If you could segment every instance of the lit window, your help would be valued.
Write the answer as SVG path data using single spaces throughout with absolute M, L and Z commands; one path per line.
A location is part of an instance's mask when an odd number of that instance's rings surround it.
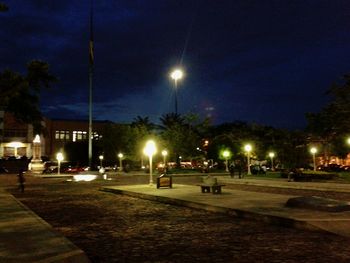
M 86 140 L 87 138 L 87 132 L 85 131 L 73 131 L 73 142 L 77 141 L 78 140 Z
M 55 131 L 55 139 L 58 140 L 69 140 L 70 136 L 70 135 L 69 131 L 57 131 L 59 130 Z

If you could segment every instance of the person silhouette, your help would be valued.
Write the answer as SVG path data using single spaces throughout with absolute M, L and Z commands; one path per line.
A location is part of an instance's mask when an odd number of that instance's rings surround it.
M 25 181 L 23 169 L 20 169 L 18 174 L 18 178 L 19 188 L 22 193 L 24 193 L 25 185 Z

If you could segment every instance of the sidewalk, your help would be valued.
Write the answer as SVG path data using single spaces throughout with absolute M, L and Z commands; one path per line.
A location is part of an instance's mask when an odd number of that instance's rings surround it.
M 221 176 L 217 177 L 219 182 L 230 184 L 236 184 L 251 185 L 262 186 L 273 187 L 284 188 L 303 189 L 307 190 L 328 191 L 350 193 L 350 183 L 339 183 L 324 181 L 326 182 L 288 182 L 288 180 L 283 178 L 279 179 L 261 178 L 263 179 L 249 178 L 244 178 L 240 179 L 236 176 L 234 179 L 229 176 Z
M 198 186 L 174 184 L 172 189 L 166 188 L 157 189 L 154 184 L 151 188 L 149 185 L 138 185 L 118 186 L 104 187 L 100 190 L 109 192 L 128 195 L 140 198 L 172 204 L 185 206 L 202 209 L 210 211 L 219 212 L 244 218 L 248 218 L 258 220 L 262 220 L 269 223 L 304 229 L 330 232 L 342 236 L 350 237 L 350 211 L 342 212 L 328 212 L 286 207 L 285 205 L 288 199 L 296 196 L 243 191 L 227 189 L 223 186 L 222 194 L 214 195 L 210 193 L 203 194 Z M 219 182 L 234 183 L 238 183 L 267 185 L 277 187 L 286 187 L 283 182 L 276 181 L 266 182 L 268 180 L 233 179 L 219 178 Z M 314 183 L 307 186 L 319 190 L 324 189 L 325 186 L 318 185 Z M 349 190 L 347 185 L 341 190 L 337 184 L 331 189 L 337 189 L 343 191 Z M 285 183 L 295 187 L 301 187 L 299 183 L 289 182 Z
M 85 253 L 64 237 L 54 231 L 52 227 L 17 200 L 10 194 L 0 188 L 0 262 L 14 263 L 23 262 L 58 262 L 62 263 L 70 262 L 85 263 L 90 262 Z

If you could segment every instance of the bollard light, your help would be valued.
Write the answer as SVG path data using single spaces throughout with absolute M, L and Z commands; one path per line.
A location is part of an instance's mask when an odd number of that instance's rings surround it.
M 61 161 L 63 161 L 64 158 L 62 153 L 60 152 L 58 152 L 56 156 L 56 158 L 58 162 L 58 175 L 60 175 L 60 171 Z
M 224 150 L 222 154 L 225 159 L 225 171 L 227 172 L 229 171 L 228 166 L 228 158 L 229 158 L 231 154 L 230 151 L 226 150 Z
M 252 150 L 252 146 L 249 144 L 248 144 L 244 146 L 244 149 L 247 153 L 247 175 L 251 175 L 250 162 L 250 153 Z

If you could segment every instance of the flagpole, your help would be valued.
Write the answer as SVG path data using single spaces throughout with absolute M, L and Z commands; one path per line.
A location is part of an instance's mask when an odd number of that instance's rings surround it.
M 89 117 L 88 138 L 88 164 L 91 170 L 92 166 L 92 104 L 93 76 L 93 65 L 94 61 L 93 46 L 93 4 L 91 0 L 90 21 L 90 31 L 89 52 Z

